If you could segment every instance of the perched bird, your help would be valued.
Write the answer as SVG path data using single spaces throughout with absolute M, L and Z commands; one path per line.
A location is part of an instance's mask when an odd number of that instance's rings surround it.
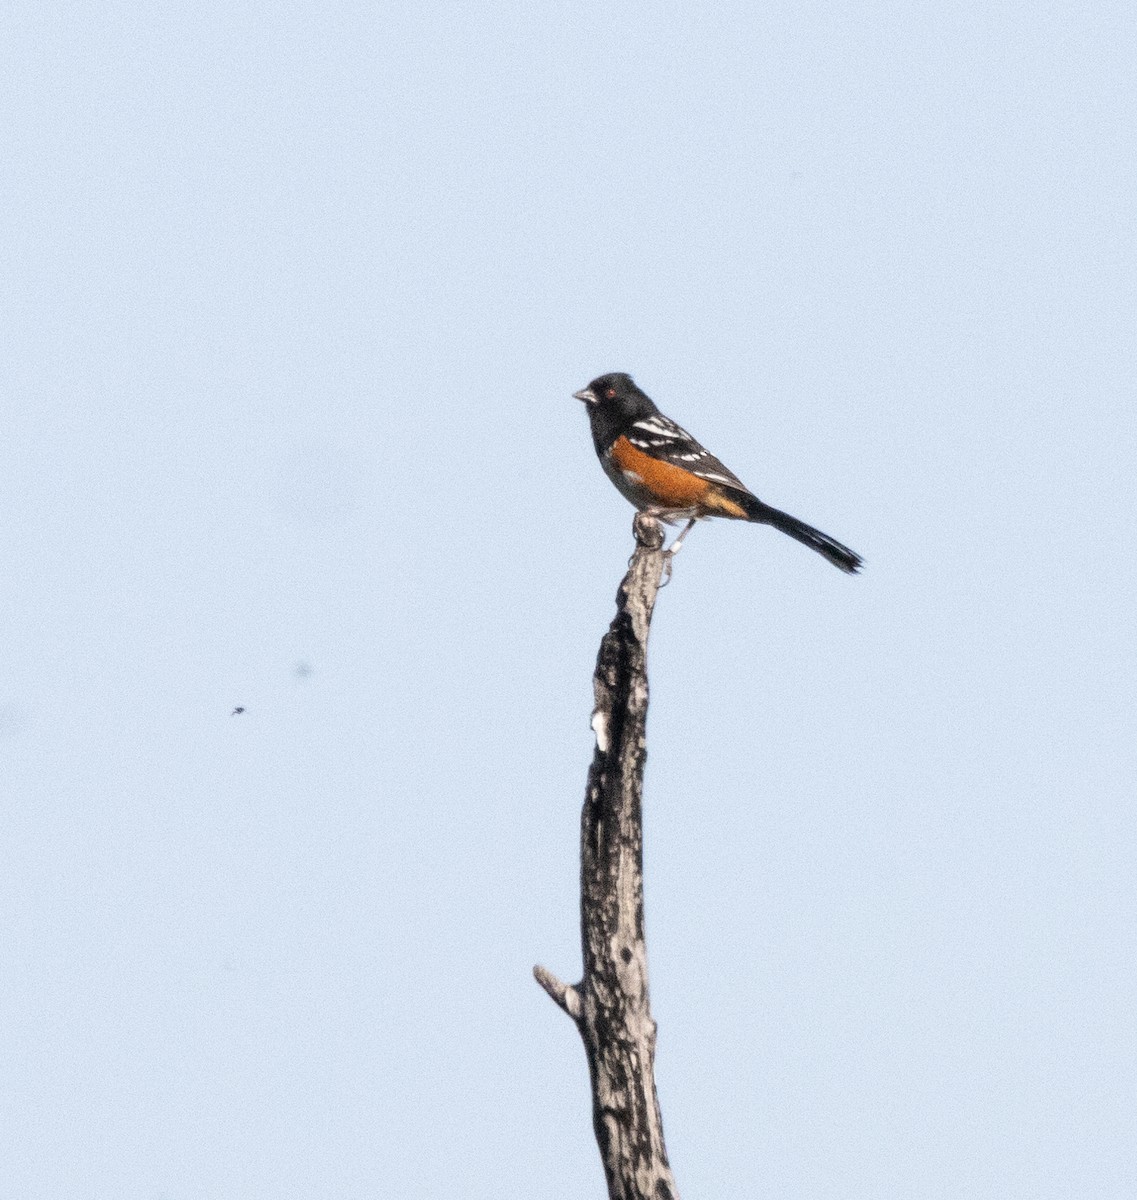
M 670 547 L 670 554 L 677 553 L 696 520 L 719 517 L 769 524 L 821 554 L 841 570 L 854 574 L 863 566 L 860 556 L 834 539 L 799 520 L 760 501 L 742 482 L 689 434 L 663 414 L 627 373 L 611 373 L 599 377 L 573 396 L 587 404 L 595 447 L 603 469 L 620 492 L 640 510 L 671 522 L 686 519 L 688 523 Z

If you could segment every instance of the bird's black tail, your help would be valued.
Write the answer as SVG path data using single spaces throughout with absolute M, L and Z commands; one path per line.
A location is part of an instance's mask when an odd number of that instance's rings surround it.
M 853 551 L 826 534 L 791 516 L 767 505 L 749 495 L 745 506 L 750 521 L 769 524 L 822 555 L 841 570 L 849 574 L 857 573 L 863 564 L 862 558 Z

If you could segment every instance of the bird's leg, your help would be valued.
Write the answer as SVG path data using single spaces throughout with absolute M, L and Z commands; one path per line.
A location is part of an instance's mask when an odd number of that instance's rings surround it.
M 697 518 L 691 518 L 683 530 L 672 543 L 668 550 L 668 555 L 672 557 L 678 553 L 682 546 L 684 540 L 696 523 Z
M 628 560 L 628 566 L 631 567 L 638 552 L 638 546 L 642 544 L 640 523 L 641 517 L 646 518 L 654 522 L 660 522 L 668 524 L 673 524 L 666 515 L 665 510 L 649 507 L 638 510 L 633 527 L 637 545 L 637 549 Z M 658 534 L 661 545 L 665 538 L 664 532 L 657 525 Z M 653 544 L 652 548 L 656 548 Z

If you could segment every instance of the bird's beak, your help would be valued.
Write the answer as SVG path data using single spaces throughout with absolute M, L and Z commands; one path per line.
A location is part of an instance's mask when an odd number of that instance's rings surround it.
M 573 397 L 588 404 L 597 404 L 597 398 L 595 394 L 591 389 L 587 387 L 577 392 L 573 393 Z

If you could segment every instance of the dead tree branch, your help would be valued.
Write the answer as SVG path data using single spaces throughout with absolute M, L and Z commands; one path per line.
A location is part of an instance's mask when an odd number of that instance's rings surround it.
M 594 676 L 595 704 L 592 722 L 596 740 L 581 821 L 581 921 L 584 974 L 580 983 L 569 987 L 539 965 L 533 971 L 540 985 L 576 1023 L 585 1046 L 591 1076 L 594 1127 L 606 1174 L 610 1200 L 678 1200 L 666 1153 L 653 1073 L 656 1027 L 650 1013 L 643 908 L 642 851 L 642 784 L 646 750 L 647 677 L 646 652 L 652 612 L 665 561 L 662 530 L 656 520 L 638 514 L 634 527 L 637 547 L 617 596 L 617 612 L 601 644 Z

